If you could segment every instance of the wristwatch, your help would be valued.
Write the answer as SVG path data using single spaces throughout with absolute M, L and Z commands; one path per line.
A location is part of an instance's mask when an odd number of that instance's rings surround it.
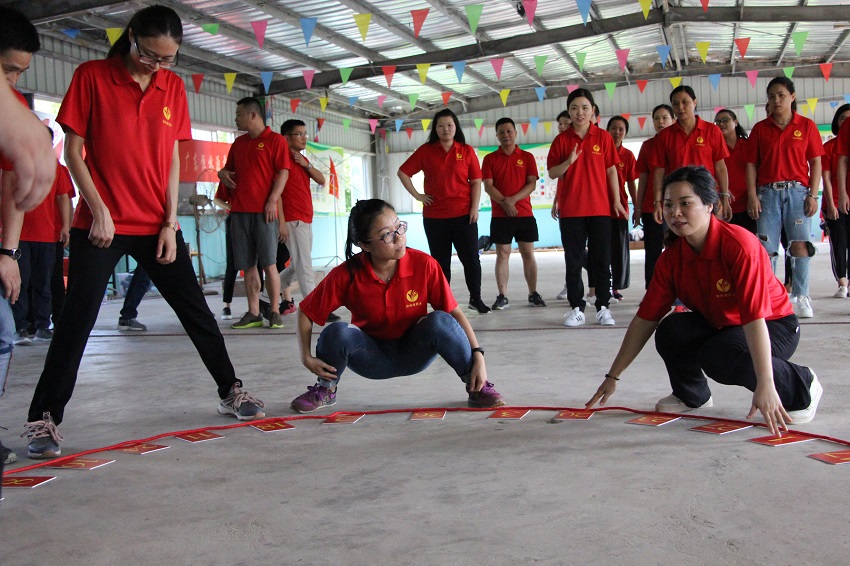
M 21 250 L 18 248 L 14 248 L 8 249 L 4 248 L 0 248 L 0 254 L 9 256 L 16 261 L 20 259 L 21 255 Z

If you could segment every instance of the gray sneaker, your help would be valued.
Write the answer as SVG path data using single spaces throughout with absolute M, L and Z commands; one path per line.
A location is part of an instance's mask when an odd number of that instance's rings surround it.
M 61 455 L 61 450 L 58 443 L 63 440 L 56 427 L 49 412 L 43 412 L 43 420 L 29 422 L 25 425 L 28 430 L 21 437 L 26 436 L 30 441 L 28 444 L 28 456 L 33 459 L 47 459 L 57 457 Z
M 0 464 L 4 465 L 8 465 L 13 463 L 17 461 L 17 455 L 10 449 L 0 444 Z
M 219 401 L 218 413 L 224 415 L 231 415 L 242 421 L 265 418 L 265 414 L 262 410 L 264 403 L 247 392 L 241 390 L 238 382 L 232 386 L 229 396 Z
M 37 329 L 33 339 L 36 342 L 48 342 L 52 341 L 53 335 L 53 331 L 49 329 Z
M 491 308 L 493 310 L 503 310 L 509 308 L 509 300 L 505 295 L 499 294 L 496 299 Z
M 237 322 L 231 325 L 231 328 L 236 329 L 242 329 L 262 327 L 263 325 L 263 318 L 260 314 L 254 315 L 247 311 Z
M 281 314 L 277 312 L 270 312 L 268 317 L 269 323 L 269 328 L 276 329 L 283 328 L 284 326 L 282 319 Z
M 118 327 L 117 325 L 118 330 L 123 331 L 146 331 L 147 329 L 146 325 L 142 324 L 134 318 L 130 319 L 119 318 Z
M 28 346 L 32 344 L 32 340 L 26 330 L 22 330 L 15 333 L 13 343 L 18 346 Z

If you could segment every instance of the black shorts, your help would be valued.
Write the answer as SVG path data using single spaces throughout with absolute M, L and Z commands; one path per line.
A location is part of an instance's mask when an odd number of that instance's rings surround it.
M 491 241 L 495 244 L 507 245 L 511 244 L 514 238 L 518 242 L 535 242 L 539 240 L 538 228 L 535 217 L 532 216 L 528 217 L 491 217 L 490 234 Z

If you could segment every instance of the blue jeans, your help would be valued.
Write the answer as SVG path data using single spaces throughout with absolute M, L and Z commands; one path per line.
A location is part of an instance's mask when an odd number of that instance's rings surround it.
M 120 318 L 126 320 L 135 319 L 138 315 L 138 307 L 146 294 L 150 289 L 152 285 L 152 281 L 147 273 L 142 267 L 137 265 L 132 276 L 124 301 L 122 310 L 120 312 Z
M 319 384 L 331 388 L 335 387 L 345 369 L 349 367 L 355 372 L 369 379 L 383 379 L 416 374 L 426 369 L 435 359 L 438 354 L 449 364 L 461 379 L 465 381 L 471 370 L 472 362 L 471 346 L 463 329 L 451 315 L 443 311 L 435 311 L 422 318 L 401 338 L 394 340 L 381 340 L 373 338 L 354 325 L 343 322 L 332 323 L 323 330 L 317 342 L 317 357 L 336 369 L 336 379 L 330 380 L 319 378 Z
M 797 182 L 794 186 L 786 189 L 775 189 L 769 186 L 762 186 L 757 189 L 762 210 L 757 222 L 757 236 L 768 253 L 774 273 L 776 273 L 778 252 L 781 230 L 784 225 L 790 247 L 795 242 L 810 242 L 810 218 L 805 215 L 804 204 L 808 188 Z M 809 295 L 809 268 L 810 258 L 795 256 L 792 283 L 792 295 Z
M 15 328 L 15 323 L 10 304 L 5 297 L 5 290 L 0 283 L 0 397 L 4 392 L 12 354 Z

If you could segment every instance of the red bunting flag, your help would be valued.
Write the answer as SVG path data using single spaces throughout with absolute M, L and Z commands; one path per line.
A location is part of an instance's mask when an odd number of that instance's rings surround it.
M 409 139 L 411 139 L 414 131 L 413 128 L 409 127 L 408 126 L 405 130 L 407 134 Z
M 641 94 L 643 93 L 648 83 L 648 80 L 637 80 L 636 82 L 638 86 L 639 90 Z
M 452 95 L 452 93 L 450 92 L 443 92 L 441 94 L 444 105 L 447 106 Z
M 196 94 L 198 94 L 200 90 L 204 78 L 204 74 L 193 74 L 192 77 L 194 87 Z
M 321 130 L 325 121 L 325 119 L 323 118 L 317 118 L 317 130 Z
M 329 193 L 336 198 L 339 199 L 339 182 L 337 172 L 332 158 L 330 158 L 329 189 Z
M 522 123 L 521 126 L 521 130 L 522 128 L 523 135 L 527 135 L 528 127 L 529 129 L 529 124 L 527 123 Z
M 701 4 L 705 13 L 708 9 L 709 0 L 700 0 Z
M 821 63 L 819 66 L 826 81 L 828 82 L 830 78 L 831 71 L 833 64 L 834 63 Z
M 293 114 L 297 111 L 296 110 L 300 103 L 300 99 L 294 98 L 290 100 L 291 110 Z
M 747 38 L 736 38 L 734 41 L 742 58 L 746 56 L 746 54 L 750 40 L 748 36 Z
M 629 113 L 622 113 L 621 116 L 627 121 L 631 120 L 630 119 L 631 114 Z
M 639 126 L 641 130 L 644 128 L 647 118 L 645 116 L 641 116 L 637 118 L 639 125 Z
M 386 79 L 388 88 L 391 88 L 392 79 L 394 74 L 396 70 L 395 64 L 390 66 L 381 66 L 384 75 Z
M 429 12 L 428 8 L 425 9 L 411 10 L 411 13 L 413 21 L 414 36 L 418 38 L 423 24 Z

